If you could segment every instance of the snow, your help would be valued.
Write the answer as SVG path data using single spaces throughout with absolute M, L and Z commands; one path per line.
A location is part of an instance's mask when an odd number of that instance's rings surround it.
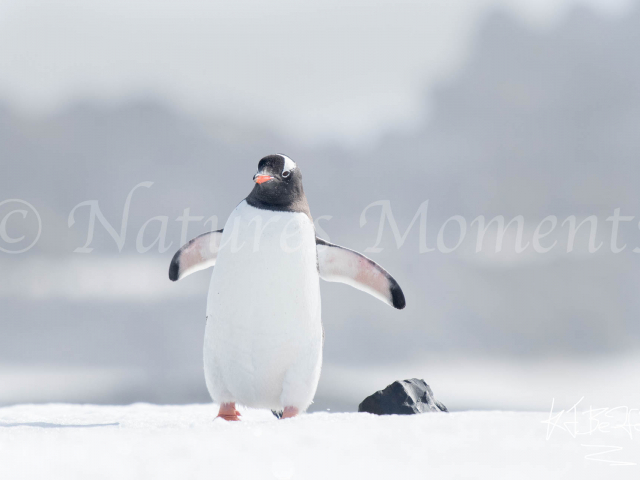
M 0 478 L 23 479 L 39 478 L 82 479 L 91 478 L 148 479 L 342 479 L 437 478 L 545 479 L 560 478 L 638 478 L 640 457 L 635 438 L 640 422 L 638 415 L 618 410 L 603 413 L 564 412 L 560 418 L 547 412 L 474 411 L 379 417 L 368 414 L 318 412 L 279 422 L 267 411 L 241 409 L 244 421 L 231 423 L 213 419 L 217 411 L 216 405 L 161 406 L 146 404 L 110 406 L 50 404 L 46 405 L 22 405 L 0 408 Z

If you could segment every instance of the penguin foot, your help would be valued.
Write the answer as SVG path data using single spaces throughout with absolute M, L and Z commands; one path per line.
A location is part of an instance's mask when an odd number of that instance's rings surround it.
M 241 414 L 235 407 L 235 403 L 221 403 L 218 416 L 215 418 L 221 418 L 227 421 L 240 421 Z
M 290 406 L 286 406 L 288 407 L 285 407 L 280 419 L 292 418 L 298 415 L 299 411 L 298 408 Z

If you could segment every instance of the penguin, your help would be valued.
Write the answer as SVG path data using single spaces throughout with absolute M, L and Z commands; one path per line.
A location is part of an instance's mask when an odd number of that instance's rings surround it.
M 170 264 L 169 279 L 176 281 L 203 269 L 214 267 L 208 293 L 204 347 L 204 370 L 206 385 L 213 401 L 220 404 L 218 417 L 230 421 L 240 420 L 237 405 L 280 412 L 281 419 L 294 417 L 308 408 L 314 397 L 320 377 L 324 334 L 321 318 L 320 280 L 344 283 L 366 292 L 397 309 L 403 309 L 406 303 L 402 290 L 394 278 L 378 264 L 361 254 L 317 237 L 297 164 L 286 155 L 276 154 L 263 157 L 253 178 L 255 184 L 248 196 L 233 210 L 223 229 L 203 234 L 190 241 L 175 254 Z

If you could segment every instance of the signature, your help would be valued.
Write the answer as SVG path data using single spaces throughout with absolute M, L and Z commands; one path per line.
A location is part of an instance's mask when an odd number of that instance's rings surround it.
M 632 441 L 635 432 L 640 432 L 640 409 L 625 406 L 598 408 L 591 406 L 585 410 L 578 410 L 585 397 L 581 397 L 571 408 L 554 412 L 555 399 L 553 399 L 548 419 L 541 422 L 547 425 L 546 440 L 548 441 L 556 431 L 566 433 L 574 438 L 590 436 L 596 433 L 607 434 L 620 431 L 624 431 Z M 588 460 L 607 463 L 612 466 L 632 466 L 638 464 L 634 462 L 623 461 L 612 458 L 612 454 L 623 450 L 623 446 L 598 444 L 580 444 L 591 451 L 583 457 Z

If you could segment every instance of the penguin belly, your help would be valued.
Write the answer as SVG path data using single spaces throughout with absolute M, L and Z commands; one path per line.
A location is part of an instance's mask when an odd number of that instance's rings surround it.
M 313 400 L 319 379 L 322 359 L 322 342 L 321 305 L 314 225 L 305 213 L 269 211 L 253 207 L 243 201 L 230 216 L 225 226 L 209 289 L 204 349 L 204 368 L 207 387 L 214 401 L 220 403 L 235 402 L 250 407 L 280 410 L 287 406 L 293 406 L 304 412 Z

